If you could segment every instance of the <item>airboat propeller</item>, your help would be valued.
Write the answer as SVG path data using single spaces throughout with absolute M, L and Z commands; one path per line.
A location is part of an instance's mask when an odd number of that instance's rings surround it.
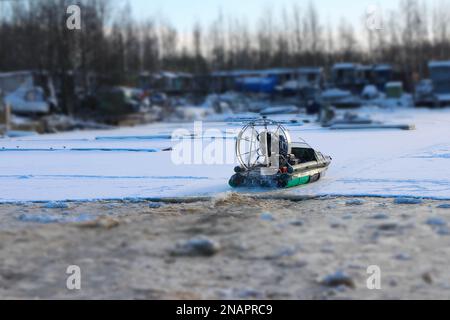
M 290 133 L 281 123 L 264 118 L 251 121 L 244 126 L 239 133 L 236 139 L 235 151 L 239 166 L 235 168 L 235 175 L 232 176 L 229 183 L 233 187 L 250 186 L 284 187 L 290 187 L 311 182 L 316 181 L 322 176 L 328 167 L 331 161 L 330 157 L 324 156 L 310 147 L 307 143 L 302 140 L 297 143 L 292 141 Z

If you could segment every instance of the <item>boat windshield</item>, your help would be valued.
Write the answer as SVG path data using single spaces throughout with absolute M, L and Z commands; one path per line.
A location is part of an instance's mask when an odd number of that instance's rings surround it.
M 296 142 L 292 144 L 291 152 L 295 157 L 298 160 L 302 163 L 314 161 L 317 161 L 316 155 L 314 149 L 313 149 L 305 142 Z
M 301 141 L 299 142 L 295 142 L 291 143 L 292 148 L 306 148 L 310 149 L 312 147 L 306 143 L 307 142 Z

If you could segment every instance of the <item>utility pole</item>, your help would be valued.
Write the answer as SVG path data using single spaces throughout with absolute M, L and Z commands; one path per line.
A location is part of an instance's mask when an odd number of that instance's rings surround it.
M 5 104 L 4 106 L 5 118 L 5 132 L 9 132 L 11 128 L 10 129 L 11 117 L 11 109 L 9 104 Z
M 11 115 L 11 109 L 9 105 L 4 103 L 2 90 L 0 88 L 0 128 L 3 133 L 4 133 L 10 130 L 10 122 L 11 118 L 10 113 Z

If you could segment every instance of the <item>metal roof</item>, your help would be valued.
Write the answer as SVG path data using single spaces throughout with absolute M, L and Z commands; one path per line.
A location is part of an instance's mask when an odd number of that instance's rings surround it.
M 450 67 L 450 61 L 430 61 L 429 64 L 429 68 L 444 67 Z
M 320 67 L 304 67 L 300 68 L 277 68 L 258 70 L 241 70 L 219 71 L 211 72 L 211 76 L 216 77 L 228 77 L 249 76 L 260 76 L 275 75 L 279 75 L 297 73 L 301 74 L 316 73 L 316 74 L 321 73 L 323 69 Z

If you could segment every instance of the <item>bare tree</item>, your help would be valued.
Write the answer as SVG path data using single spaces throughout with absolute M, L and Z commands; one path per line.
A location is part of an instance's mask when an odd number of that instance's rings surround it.
M 397 9 L 386 13 L 383 30 L 366 33 L 367 37 L 361 37 L 362 32 L 344 20 L 336 26 L 328 22 L 324 24 L 312 2 L 303 7 L 296 3 L 289 10 L 266 7 L 253 25 L 246 18 L 231 16 L 225 17 L 220 9 L 215 20 L 208 27 L 197 22 L 192 27 L 190 39 L 174 27 L 167 18 L 149 19 L 143 23 L 136 22 L 128 4 L 116 6 L 114 0 L 36 0 L 0 1 L 0 44 L 5 50 L 0 50 L 0 70 L 44 70 L 58 77 L 66 112 L 74 111 L 69 101 L 71 73 L 81 74 L 84 79 L 91 72 L 97 73 L 103 85 L 136 84 L 136 74 L 143 70 L 155 71 L 165 69 L 202 73 L 211 70 L 241 68 L 251 69 L 282 66 L 330 65 L 339 60 L 350 60 L 363 63 L 387 62 L 397 66 L 407 87 L 411 87 L 411 79 L 414 74 L 425 75 L 428 61 L 432 59 L 448 59 L 450 50 L 450 0 L 438 0 L 432 3 L 422 0 L 401 0 Z M 74 3 L 82 6 L 82 30 L 70 31 L 65 27 L 66 7 Z
M 323 50 L 323 30 L 316 7 L 314 6 L 313 2 L 309 2 L 305 16 L 304 21 L 304 37 L 306 46 L 306 50 L 311 54 L 313 64 L 318 64 L 318 53 Z
M 346 20 L 342 19 L 339 26 L 338 33 L 341 54 L 343 60 L 347 61 L 351 61 L 355 58 L 357 47 L 357 41 L 356 37 L 354 33 L 354 27 L 349 23 Z
M 159 61 L 160 57 L 159 44 L 156 27 L 153 20 L 147 20 L 142 26 L 142 62 L 144 70 L 152 71 L 156 71 L 159 67 Z
M 210 58 L 211 64 L 213 69 L 223 69 L 225 65 L 226 55 L 226 51 L 224 35 L 225 32 L 224 27 L 224 20 L 222 11 L 220 10 L 217 18 L 212 24 L 209 31 L 209 41 L 211 45 L 210 50 Z
M 294 4 L 292 8 L 293 22 L 293 27 L 294 39 L 295 47 L 294 45 L 296 55 L 300 55 L 303 49 L 303 42 L 302 25 L 302 21 L 301 12 L 299 7 L 298 4 Z

